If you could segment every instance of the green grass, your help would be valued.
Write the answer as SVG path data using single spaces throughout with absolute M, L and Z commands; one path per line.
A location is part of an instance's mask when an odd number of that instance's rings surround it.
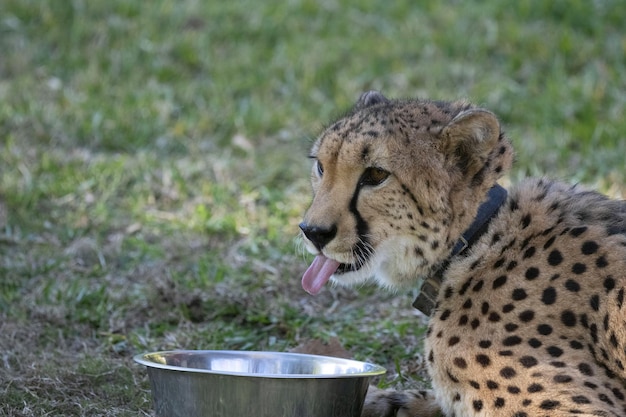
M 421 2 L 365 0 L 357 4 L 328 0 L 200 2 L 164 0 L 145 2 L 121 0 L 63 1 L 5 0 L 0 7 L 0 349 L 0 415 L 25 416 L 56 415 L 107 416 L 150 415 L 151 407 L 145 371 L 131 362 L 133 354 L 160 349 L 291 349 L 308 338 L 337 339 L 358 358 L 385 364 L 390 372 L 381 385 L 409 386 L 422 383 L 419 354 L 424 322 L 411 311 L 411 294 L 381 295 L 370 289 L 330 289 L 313 299 L 299 288 L 299 278 L 310 259 L 296 248 L 297 224 L 309 201 L 307 149 L 317 132 L 367 89 L 379 89 L 391 97 L 468 98 L 497 112 L 518 151 L 512 182 L 526 175 L 547 175 L 587 184 L 618 197 L 625 194 L 626 117 L 626 40 L 623 29 L 626 12 L 620 1 Z

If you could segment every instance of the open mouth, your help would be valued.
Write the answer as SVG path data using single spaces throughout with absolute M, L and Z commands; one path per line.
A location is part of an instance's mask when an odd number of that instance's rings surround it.
M 336 271 L 335 270 L 335 274 L 342 274 L 350 272 L 355 272 L 359 270 L 363 265 L 363 263 L 357 264 L 352 264 L 340 263 Z

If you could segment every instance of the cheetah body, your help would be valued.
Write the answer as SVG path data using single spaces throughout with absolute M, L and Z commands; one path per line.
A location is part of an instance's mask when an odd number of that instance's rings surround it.
M 624 381 L 626 377 L 626 310 L 624 303 L 626 280 L 626 238 L 606 217 L 619 216 L 618 206 L 597 195 L 547 180 L 528 180 L 511 191 L 508 199 L 484 236 L 465 257 L 453 262 L 447 270 L 438 300 L 438 307 L 431 320 L 426 343 L 427 362 L 438 402 L 446 415 L 550 416 L 589 415 L 624 416 L 626 412 Z
M 494 114 L 464 102 L 439 102 L 415 100 L 389 100 L 374 91 L 363 95 L 352 111 L 324 131 L 312 149 L 314 198 L 301 226 L 307 247 L 318 256 L 302 280 L 307 291 L 317 293 L 327 280 L 352 286 L 371 277 L 383 287 L 408 288 L 438 273 L 442 280 L 430 320 L 425 345 L 428 370 L 432 380 L 433 392 L 370 390 L 362 416 L 435 416 L 440 410 L 447 416 L 626 416 L 626 294 L 626 203 L 548 179 L 529 179 L 512 188 L 494 216 L 488 220 L 485 231 L 466 250 L 451 255 L 464 230 L 469 227 L 488 192 L 511 166 L 513 151 Z

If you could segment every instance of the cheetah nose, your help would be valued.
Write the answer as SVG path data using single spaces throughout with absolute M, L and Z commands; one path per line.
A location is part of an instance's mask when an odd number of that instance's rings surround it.
M 336 236 L 337 230 L 336 224 L 329 227 L 323 227 L 310 225 L 302 221 L 299 226 L 302 231 L 307 238 L 313 243 L 316 248 L 320 251 Z

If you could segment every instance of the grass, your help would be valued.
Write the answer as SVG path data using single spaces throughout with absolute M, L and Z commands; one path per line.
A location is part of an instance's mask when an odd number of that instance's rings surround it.
M 511 182 L 527 175 L 547 175 L 587 184 L 619 198 L 626 190 L 625 156 L 626 44 L 623 28 L 626 12 L 619 1 L 428 2 L 366 0 L 357 4 L 328 0 L 198 2 L 165 0 L 146 2 L 119 0 L 67 1 L 5 0 L 0 7 L 0 382 L 0 415 L 150 416 L 151 406 L 145 371 L 131 362 L 134 353 L 172 348 L 288 350 L 308 339 L 337 340 L 357 358 L 385 364 L 390 372 L 380 385 L 411 386 L 422 384 L 419 351 L 425 321 L 410 309 L 411 294 L 380 294 L 371 289 L 329 289 L 314 299 L 299 288 L 299 278 L 310 259 L 296 250 L 297 223 L 310 200 L 306 151 L 314 135 L 367 89 L 380 89 L 391 97 L 418 96 L 446 99 L 466 97 L 498 113 L 519 152 Z

